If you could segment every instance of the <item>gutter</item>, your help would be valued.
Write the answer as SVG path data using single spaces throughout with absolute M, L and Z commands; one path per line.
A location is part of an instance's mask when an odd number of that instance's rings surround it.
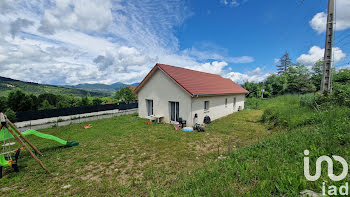
M 192 95 L 195 97 L 204 96 L 212 96 L 221 95 L 225 95 L 240 94 L 247 94 L 250 92 L 237 92 L 235 93 L 223 93 L 209 94 L 196 94 Z

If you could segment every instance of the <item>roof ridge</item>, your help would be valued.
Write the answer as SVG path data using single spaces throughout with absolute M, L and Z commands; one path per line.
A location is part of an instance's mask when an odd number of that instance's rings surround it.
M 187 68 L 176 66 L 170 65 L 168 64 L 156 63 L 156 66 L 162 65 L 172 67 L 179 69 L 183 69 L 195 72 L 198 72 L 204 74 L 211 75 L 219 77 L 226 79 L 232 80 L 231 79 L 227 78 L 225 78 L 219 75 L 220 74 L 215 74 L 202 71 L 195 70 Z

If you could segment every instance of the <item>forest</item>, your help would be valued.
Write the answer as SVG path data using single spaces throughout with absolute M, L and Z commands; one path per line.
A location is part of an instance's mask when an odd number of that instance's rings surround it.
M 320 103 L 329 102 L 334 102 L 346 106 L 350 106 L 350 69 L 332 69 L 332 94 L 319 94 L 321 84 L 323 65 L 323 61 L 318 61 L 310 68 L 298 63 L 292 63 L 287 52 L 285 53 L 280 60 L 280 65 L 277 65 L 278 72 L 269 76 L 262 82 L 257 83 L 255 82 L 245 82 L 242 86 L 249 91 L 248 98 L 269 98 L 287 94 L 303 94 L 312 93 L 316 94 L 314 98 Z

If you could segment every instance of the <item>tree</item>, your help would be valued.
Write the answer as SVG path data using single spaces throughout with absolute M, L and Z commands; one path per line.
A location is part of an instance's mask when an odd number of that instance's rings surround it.
M 288 52 L 285 52 L 281 58 L 280 59 L 280 65 L 277 65 L 277 68 L 278 74 L 284 74 L 287 70 L 288 68 L 292 63 L 290 58 Z
M 323 71 L 323 66 L 324 62 L 323 61 L 319 61 L 317 62 L 312 66 L 312 70 L 311 83 L 315 86 L 317 91 L 321 90 L 320 89 L 322 77 Z
M 115 93 L 115 99 L 116 99 L 121 102 L 130 102 L 135 100 L 136 98 L 131 89 L 129 88 L 131 87 L 125 87 L 123 88 L 122 88 L 118 91 Z
M 29 96 L 33 102 L 33 104 L 31 110 L 38 110 L 40 106 L 41 103 L 40 102 L 37 96 L 36 96 L 32 94 L 29 95 Z
M 270 94 L 275 96 L 276 95 L 280 95 L 285 93 L 287 89 L 287 76 L 285 75 L 279 75 L 273 74 L 267 78 L 265 82 L 266 86 L 267 86 L 266 91 L 270 92 Z
M 9 109 L 7 109 L 5 113 L 5 114 L 7 117 L 11 122 L 15 122 L 16 120 L 16 114 L 13 110 Z
M 20 90 L 16 90 L 9 93 L 7 104 L 12 110 L 16 112 L 21 111 L 27 111 L 32 109 L 34 104 L 33 103 L 33 99 Z
M 340 105 L 349 106 L 350 108 L 350 70 L 348 69 L 343 69 L 334 75 L 333 87 L 333 91 L 332 94 L 336 103 Z
M 261 90 L 265 88 L 264 84 L 262 83 L 256 83 L 247 81 L 241 86 L 244 88 L 249 91 L 248 97 L 259 97 L 260 99 L 261 95 Z M 265 92 L 264 95 L 269 95 L 269 93 Z
M 80 106 L 88 106 L 89 104 L 89 100 L 87 96 L 81 98 Z
M 7 108 L 7 98 L 2 96 L 1 98 L 0 96 L 0 112 L 4 112 Z
M 93 105 L 99 105 L 103 102 L 102 101 L 100 98 L 96 97 L 95 97 L 92 102 L 93 102 Z
M 289 66 L 285 74 L 287 77 L 288 84 L 287 88 L 287 92 L 292 93 L 304 93 L 313 92 L 316 90 L 315 86 L 311 83 L 310 82 L 310 72 L 305 66 L 300 64 L 297 64 L 293 66 Z
M 43 93 L 45 94 L 40 94 L 38 98 L 40 103 L 43 103 L 45 99 L 46 100 L 48 101 L 50 105 L 55 106 L 56 106 L 56 105 L 58 101 L 57 95 L 49 93 Z
M 69 103 L 64 100 L 61 100 L 57 103 L 56 108 L 58 109 L 65 108 L 69 108 L 70 107 Z
M 38 109 L 42 110 L 53 109 L 56 108 L 54 106 L 50 104 L 48 100 L 44 100 L 40 108 Z

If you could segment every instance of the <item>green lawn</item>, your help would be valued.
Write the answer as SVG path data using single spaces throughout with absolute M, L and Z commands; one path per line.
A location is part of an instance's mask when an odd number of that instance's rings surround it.
M 49 129 L 41 130 L 41 132 L 52 134 L 66 140 L 80 142 L 80 146 L 68 148 L 60 147 L 54 142 L 30 136 L 29 138 L 45 155 L 39 157 L 52 174 L 46 174 L 24 150 L 19 160 L 20 172 L 15 174 L 10 167 L 4 170 L 5 174 L 0 181 L 0 193 L 8 195 L 25 195 L 29 196 L 40 195 L 77 195 L 81 196 L 94 195 L 124 195 L 133 196 L 158 194 L 163 195 L 171 194 L 173 185 L 178 184 L 184 180 L 184 176 L 189 176 L 196 171 L 211 162 L 218 162 L 218 150 L 223 155 L 227 154 L 227 146 L 229 139 L 231 143 L 231 149 L 235 150 L 242 146 L 253 144 L 273 134 L 260 122 L 263 111 L 259 110 L 252 110 L 236 113 L 215 121 L 207 127 L 206 132 L 200 133 L 196 132 L 188 133 L 177 131 L 170 124 L 161 124 L 145 125 L 143 119 L 137 119 L 135 114 L 90 122 L 93 128 L 83 129 L 84 123 Z M 63 190 L 64 185 L 72 186 Z

